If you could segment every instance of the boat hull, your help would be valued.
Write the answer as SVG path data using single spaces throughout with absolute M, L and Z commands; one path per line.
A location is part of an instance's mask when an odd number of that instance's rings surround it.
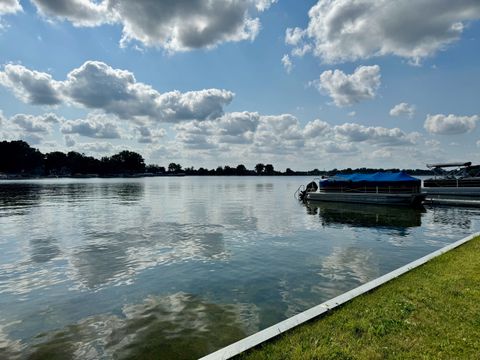
M 459 206 L 467 206 L 480 207 L 480 187 L 425 187 L 421 190 L 426 196 L 426 204 L 444 205 Z
M 307 194 L 307 200 L 312 201 L 338 202 L 351 203 L 374 204 L 404 206 L 420 206 L 425 198 L 425 194 L 418 193 L 408 194 L 375 193 L 344 193 L 324 192 L 320 191 L 318 192 L 312 192 Z
M 480 198 L 480 187 L 423 187 L 421 192 L 426 193 L 427 197 L 434 195 L 444 195 L 462 197 L 470 197 L 475 196 Z

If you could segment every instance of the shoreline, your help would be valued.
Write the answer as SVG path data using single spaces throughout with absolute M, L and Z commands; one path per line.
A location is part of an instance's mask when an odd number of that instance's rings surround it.
M 467 246 L 473 246 L 480 251 L 480 233 L 475 233 L 442 248 L 421 258 L 337 297 L 294 316 L 215 352 L 205 356 L 201 360 L 227 359 L 237 356 L 242 359 L 306 358 L 323 358 L 329 354 L 337 353 L 338 357 L 343 358 L 357 357 L 360 352 L 371 342 L 376 343 L 371 337 L 381 334 L 389 324 L 397 324 L 398 319 L 392 319 L 390 315 L 383 319 L 374 318 L 381 324 L 370 332 L 369 323 L 365 324 L 365 319 L 358 318 L 358 311 L 365 311 L 375 317 L 375 309 L 369 309 L 365 303 L 374 304 L 380 314 L 389 308 L 382 309 L 382 302 L 394 302 L 398 297 L 407 296 L 415 290 L 431 284 L 422 284 L 422 273 L 436 267 L 441 269 L 456 270 L 459 254 L 464 253 Z M 400 285 L 409 287 L 405 295 L 395 295 L 395 288 Z M 358 332 L 368 334 L 366 344 L 359 344 L 358 338 Z M 382 357 L 386 354 L 373 351 L 365 357 Z M 454 268 L 446 267 L 444 263 L 453 258 Z M 480 263 L 478 255 L 477 262 L 471 266 L 478 270 Z M 341 334 L 342 330 L 346 325 L 348 334 Z M 359 324 L 348 324 L 358 320 Z M 383 345 L 383 337 L 378 342 Z M 332 348 L 332 340 L 336 344 Z M 398 355 L 395 349 L 391 349 Z M 359 345 L 360 349 L 354 346 Z M 341 320 L 336 319 L 341 316 Z M 340 341 L 340 345 L 335 342 Z

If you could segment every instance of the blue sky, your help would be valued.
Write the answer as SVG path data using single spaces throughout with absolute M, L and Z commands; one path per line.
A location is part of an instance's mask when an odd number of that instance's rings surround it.
M 370 166 L 423 168 L 427 162 L 462 161 L 479 162 L 480 138 L 478 133 L 480 80 L 480 3 L 476 0 L 449 1 L 445 0 L 393 1 L 355 0 L 321 1 L 258 0 L 100 1 L 0 0 L 0 137 L 4 140 L 23 139 L 44 151 L 78 151 L 98 157 L 127 149 L 140 152 L 149 163 L 167 164 L 173 160 L 185 166 L 208 167 L 243 164 L 252 169 L 257 162 L 272 163 L 278 169 L 321 169 Z

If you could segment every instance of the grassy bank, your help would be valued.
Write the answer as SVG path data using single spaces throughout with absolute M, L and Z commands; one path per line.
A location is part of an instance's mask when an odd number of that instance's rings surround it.
M 290 331 L 271 341 L 241 355 L 239 359 L 414 359 L 478 359 L 480 352 L 480 237 L 475 239 L 386 284 L 375 290 L 354 299 L 350 302 L 315 320 Z

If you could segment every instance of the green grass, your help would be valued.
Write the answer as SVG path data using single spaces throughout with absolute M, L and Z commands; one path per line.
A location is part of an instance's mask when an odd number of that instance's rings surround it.
M 277 338 L 240 355 L 237 359 L 433 359 L 480 359 L 480 238 L 477 238 L 378 288 L 351 301 L 321 317 L 283 334 Z

